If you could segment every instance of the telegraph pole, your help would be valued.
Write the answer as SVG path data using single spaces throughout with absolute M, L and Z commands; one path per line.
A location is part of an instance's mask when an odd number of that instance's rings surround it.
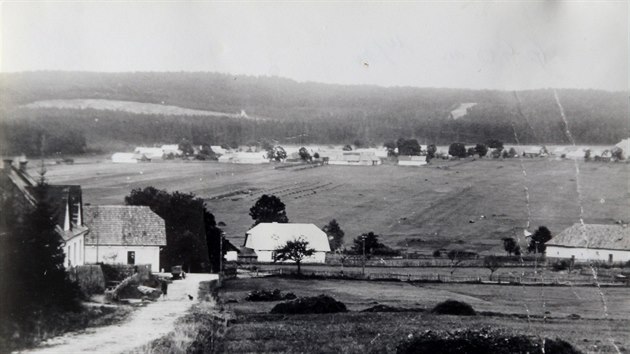
M 363 256 L 362 269 L 362 274 L 364 278 L 365 276 L 365 265 L 366 261 L 365 252 L 365 239 L 366 239 L 365 235 L 362 235 L 361 239 L 362 239 Z

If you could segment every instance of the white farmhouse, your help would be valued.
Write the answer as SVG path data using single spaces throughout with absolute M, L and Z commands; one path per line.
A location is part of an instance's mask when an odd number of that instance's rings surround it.
M 215 154 L 223 155 L 227 153 L 227 150 L 218 145 L 214 145 L 210 146 L 212 150 Z
M 113 163 L 138 163 L 138 158 L 137 160 L 138 155 L 134 153 L 128 153 L 118 152 L 113 154 L 111 158 Z
M 162 159 L 165 153 L 161 147 L 136 147 L 134 151 L 135 154 L 143 155 L 147 158 L 149 159 L 156 160 Z
M 375 166 L 381 164 L 381 159 L 377 157 L 375 151 L 328 151 L 320 153 L 320 157 L 328 158 L 328 164 L 333 165 L 342 165 L 365 166 Z
M 301 238 L 309 243 L 309 247 L 315 249 L 315 253 L 311 256 L 304 259 L 302 263 L 325 263 L 326 253 L 331 251 L 327 235 L 323 231 L 313 224 L 295 223 L 260 223 L 248 231 L 247 230 L 244 247 L 251 249 L 256 253 L 258 262 L 274 262 L 275 250 L 285 245 L 287 241 L 293 241 Z
M 84 259 L 74 259 L 72 251 L 69 258 L 72 264 L 95 263 L 99 262 L 113 264 L 150 264 L 152 271 L 156 272 L 160 270 L 160 247 L 166 246 L 166 234 L 165 223 L 163 219 L 146 206 L 131 206 L 104 205 L 99 206 L 83 206 L 85 225 L 89 228 L 89 232 L 84 236 L 83 249 Z
M 630 230 L 627 225 L 611 224 L 588 224 L 584 225 L 576 223 L 551 239 L 547 242 L 546 257 L 572 259 L 576 261 L 603 261 L 611 263 L 630 261 Z

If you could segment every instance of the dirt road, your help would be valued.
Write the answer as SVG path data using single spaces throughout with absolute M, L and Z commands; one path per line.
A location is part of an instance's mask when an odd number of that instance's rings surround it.
M 79 332 L 69 333 L 46 341 L 39 347 L 25 353 L 100 353 L 119 353 L 129 351 L 165 335 L 173 329 L 175 320 L 184 315 L 193 304 L 198 301 L 197 296 L 200 282 L 216 279 L 216 275 L 210 274 L 188 274 L 186 279 L 174 281 L 168 288 L 168 296 L 135 311 L 126 322 L 104 327 L 92 328 Z M 193 296 L 194 300 L 189 299 L 188 294 Z

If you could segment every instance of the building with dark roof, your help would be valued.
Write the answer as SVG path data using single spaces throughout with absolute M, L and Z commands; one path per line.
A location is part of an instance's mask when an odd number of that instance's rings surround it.
M 160 247 L 166 246 L 166 232 L 164 220 L 146 206 L 83 206 L 81 186 L 75 185 L 59 185 L 49 184 L 46 189 L 46 195 L 40 196 L 36 191 L 37 182 L 26 171 L 27 161 L 21 161 L 18 166 L 8 159 L 3 161 L 3 166 L 0 178 L 0 189 L 3 198 L 12 197 L 16 202 L 16 207 L 25 211 L 36 206 L 37 202 L 43 199 L 51 208 L 52 217 L 56 225 L 56 230 L 64 242 L 63 250 L 66 256 L 64 263 L 66 267 L 99 262 L 125 264 L 150 264 L 153 271 L 159 271 Z
M 630 228 L 625 224 L 584 224 L 576 223 L 551 239 L 547 242 L 546 257 L 572 259 L 578 261 L 588 261 L 593 260 L 610 262 L 608 263 L 625 262 L 630 261 Z
M 65 266 L 83 264 L 84 255 L 82 251 L 83 238 L 89 231 L 83 221 L 83 208 L 81 187 L 77 185 L 48 185 L 43 196 L 36 193 L 37 182 L 26 172 L 27 161 L 21 161 L 16 165 L 11 159 L 4 159 L 3 164 L 0 186 L 4 198 L 12 197 L 16 204 L 16 208 L 20 208 L 22 213 L 34 208 L 38 201 L 42 200 L 48 204 L 56 225 L 56 230 L 65 243 L 64 250 L 66 255 Z
M 147 206 L 124 206 L 109 205 L 105 206 L 84 206 L 85 224 L 89 227 L 90 231 L 85 237 L 84 247 L 85 263 L 97 263 L 150 264 L 153 271 L 160 271 L 160 247 L 166 246 L 166 236 L 165 221 Z

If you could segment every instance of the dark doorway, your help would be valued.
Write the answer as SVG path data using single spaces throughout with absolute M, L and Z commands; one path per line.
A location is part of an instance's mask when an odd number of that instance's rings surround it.
M 134 265 L 135 263 L 135 251 L 128 251 L 127 258 L 127 264 Z

